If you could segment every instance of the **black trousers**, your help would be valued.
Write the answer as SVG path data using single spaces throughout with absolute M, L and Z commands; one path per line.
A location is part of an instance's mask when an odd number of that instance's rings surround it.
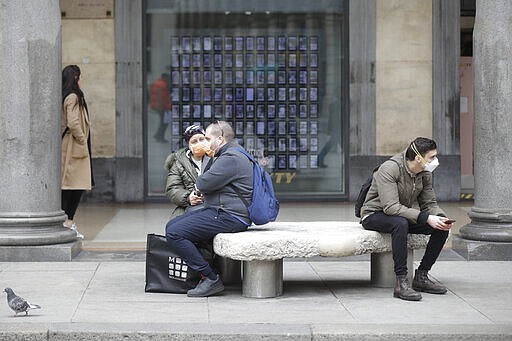
M 437 259 L 445 243 L 449 233 L 448 232 L 433 228 L 427 224 L 410 224 L 406 218 L 397 216 L 391 216 L 381 212 L 375 212 L 363 220 L 362 224 L 365 229 L 386 233 L 391 233 L 392 243 L 392 249 L 394 264 L 394 271 L 397 276 L 407 275 L 407 233 L 431 235 L 426 248 L 425 253 L 418 269 L 429 271 Z
M 61 207 L 68 217 L 68 219 L 73 220 L 83 192 L 85 190 L 61 190 Z

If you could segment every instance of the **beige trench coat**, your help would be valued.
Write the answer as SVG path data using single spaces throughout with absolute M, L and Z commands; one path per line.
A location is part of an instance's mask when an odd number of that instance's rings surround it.
M 69 128 L 62 139 L 61 170 L 61 189 L 68 190 L 91 190 L 91 159 L 87 145 L 87 141 L 90 131 L 90 124 L 88 115 L 85 108 L 81 109 L 78 104 L 78 98 L 76 94 L 72 93 L 65 98 L 62 109 L 61 130 L 61 135 L 65 130 L 67 126 Z

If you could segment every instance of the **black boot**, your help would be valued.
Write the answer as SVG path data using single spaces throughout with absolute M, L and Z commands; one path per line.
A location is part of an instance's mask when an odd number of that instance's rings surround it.
M 413 301 L 418 301 L 422 299 L 422 297 L 420 293 L 414 290 L 409 287 L 409 282 L 407 276 L 408 275 L 402 275 L 398 276 L 397 274 L 396 279 L 396 284 L 394 290 L 394 297 L 396 297 L 404 300 Z
M 433 294 L 444 294 L 447 292 L 447 288 L 445 286 L 435 283 L 428 278 L 428 270 L 423 270 L 417 269 L 414 277 L 412 286 L 414 290 L 421 292 L 425 292 Z

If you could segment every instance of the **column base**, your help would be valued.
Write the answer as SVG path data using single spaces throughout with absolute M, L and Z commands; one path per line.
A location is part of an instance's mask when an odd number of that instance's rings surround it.
M 82 241 L 77 239 L 76 241 L 67 243 L 48 245 L 20 246 L 0 246 L 0 262 L 51 262 L 55 261 L 58 262 L 71 261 L 82 249 Z
M 269 298 L 281 296 L 283 292 L 283 259 L 268 261 L 243 261 L 243 270 L 242 293 L 243 297 L 258 298 Z
M 66 217 L 63 211 L 55 211 L 53 212 L 38 212 L 34 213 L 28 212 L 0 212 L 0 246 L 25 246 L 48 245 L 67 243 L 74 242 L 76 238 L 76 232 L 61 225 L 65 221 Z
M 460 236 L 452 236 L 452 250 L 458 253 L 467 260 L 484 261 L 512 261 L 512 243 L 502 242 L 478 241 L 461 238 Z
M 460 228 L 459 233 L 461 237 L 468 240 L 494 242 L 503 243 L 501 242 L 512 243 L 512 210 L 508 209 L 504 210 L 479 208 L 480 207 L 472 207 L 468 215 L 471 220 L 470 223 Z
M 221 279 L 224 284 L 241 284 L 241 261 L 237 260 L 233 260 L 226 257 L 216 256 L 215 261 L 215 266 L 219 272 Z

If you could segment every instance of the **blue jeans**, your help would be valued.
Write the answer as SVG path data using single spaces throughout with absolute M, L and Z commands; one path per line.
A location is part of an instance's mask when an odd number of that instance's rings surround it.
M 197 271 L 206 276 L 213 271 L 209 264 L 201 255 L 194 243 L 208 241 L 212 240 L 218 233 L 233 233 L 247 230 L 247 225 L 221 209 L 206 207 L 202 209 L 186 213 L 173 219 L 166 224 L 166 236 L 167 242 L 171 249 L 183 258 L 190 268 Z
M 392 243 L 392 251 L 394 263 L 394 270 L 396 275 L 407 275 L 407 237 L 408 233 L 415 234 L 421 234 L 430 235 L 429 241 L 426 247 L 425 253 L 418 269 L 429 271 L 437 259 L 445 243 L 449 233 L 448 232 L 433 228 L 427 224 L 410 224 L 406 218 L 398 216 L 391 216 L 381 212 L 375 212 L 362 221 L 363 227 L 367 230 L 371 230 L 386 233 L 391 233 Z

